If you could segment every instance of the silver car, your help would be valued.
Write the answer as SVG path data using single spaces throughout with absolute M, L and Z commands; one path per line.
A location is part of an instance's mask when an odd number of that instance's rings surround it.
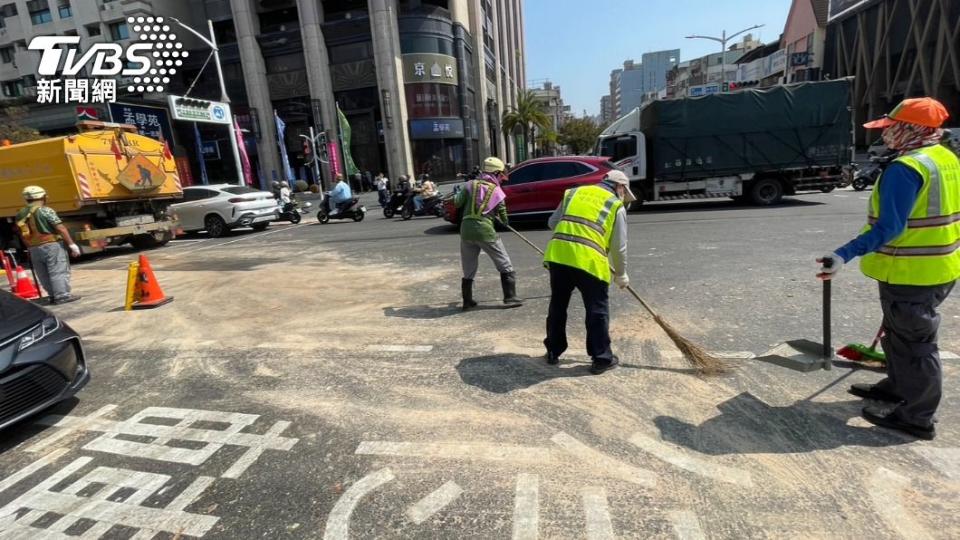
M 171 206 L 179 221 L 180 227 L 186 232 L 206 230 L 210 237 L 221 237 L 231 229 L 239 227 L 250 227 L 258 231 L 265 230 L 273 220 L 277 219 L 279 212 L 278 204 L 272 193 L 243 186 L 227 184 L 193 186 L 184 188 L 183 201 Z

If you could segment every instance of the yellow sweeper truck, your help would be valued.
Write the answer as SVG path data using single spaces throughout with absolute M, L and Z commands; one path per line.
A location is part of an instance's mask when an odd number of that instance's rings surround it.
M 136 126 L 99 122 L 80 122 L 77 134 L 0 147 L 0 228 L 4 229 L 1 235 L 9 244 L 13 238 L 14 217 L 24 203 L 20 192 L 27 185 L 39 185 L 47 191 L 49 206 L 56 210 L 84 254 L 102 251 L 106 246 L 128 243 L 139 249 L 161 246 L 176 236 L 177 220 L 168 210 L 170 205 L 182 198 L 182 188 L 174 159 L 165 143 L 137 134 Z

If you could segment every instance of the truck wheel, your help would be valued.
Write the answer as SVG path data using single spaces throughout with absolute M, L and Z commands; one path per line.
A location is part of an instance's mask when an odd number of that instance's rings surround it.
M 209 237 L 214 238 L 218 238 L 224 236 L 229 230 L 224 220 L 219 216 L 214 214 L 206 217 L 204 221 L 205 227 Z
M 778 204 L 782 199 L 784 192 L 783 186 L 779 180 L 767 178 L 755 181 L 752 186 L 750 192 L 750 197 L 754 204 L 761 206 L 766 206 Z

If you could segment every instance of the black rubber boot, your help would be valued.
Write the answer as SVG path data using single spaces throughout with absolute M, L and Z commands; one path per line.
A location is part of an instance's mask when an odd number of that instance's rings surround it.
M 504 296 L 503 303 L 511 306 L 518 307 L 523 305 L 523 301 L 516 295 L 516 276 L 515 272 L 501 273 L 501 282 Z
M 461 283 L 462 296 L 463 300 L 462 310 L 466 311 L 477 306 L 477 303 L 473 299 L 472 292 L 473 284 L 473 280 L 462 278 Z

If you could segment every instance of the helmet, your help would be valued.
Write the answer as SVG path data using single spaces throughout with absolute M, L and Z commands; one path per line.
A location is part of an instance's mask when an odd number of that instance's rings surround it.
M 280 183 L 277 181 L 273 181 L 271 185 L 275 188 L 279 188 L 280 187 Z
M 505 170 L 505 166 L 503 161 L 496 157 L 489 157 L 484 160 L 483 165 L 483 171 L 490 173 L 501 172 Z
M 289 188 L 289 185 L 287 181 L 282 181 L 280 184 L 281 187 L 284 188 Z
M 23 198 L 27 201 L 33 201 L 43 199 L 46 195 L 46 191 L 42 187 L 36 186 L 27 186 L 22 190 L 22 194 Z

